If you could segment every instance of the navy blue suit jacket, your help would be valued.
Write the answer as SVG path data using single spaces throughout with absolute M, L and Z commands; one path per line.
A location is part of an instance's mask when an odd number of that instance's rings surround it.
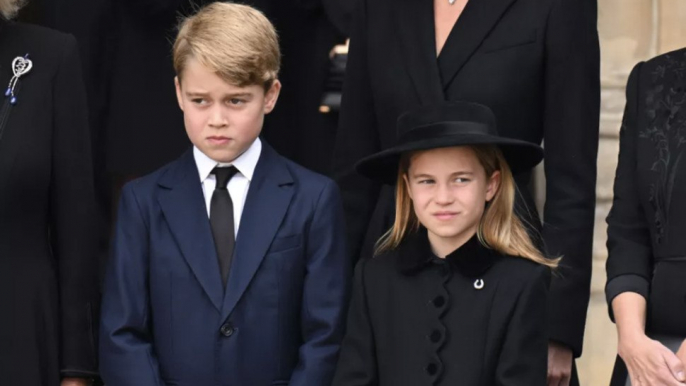
M 249 189 L 241 219 L 231 271 L 226 290 L 222 286 L 215 249 L 197 168 L 191 151 L 155 173 L 129 183 L 123 189 L 112 255 L 106 276 L 103 301 L 100 350 L 102 376 L 108 386 L 288 385 L 295 386 L 330 386 L 343 333 L 351 273 L 351 262 L 347 254 L 343 215 L 337 186 L 329 179 L 307 170 L 280 156 L 265 143 Z

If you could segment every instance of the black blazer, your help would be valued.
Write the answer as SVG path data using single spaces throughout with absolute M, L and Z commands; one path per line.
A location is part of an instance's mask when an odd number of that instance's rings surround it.
M 93 179 L 85 94 L 76 42 L 73 37 L 42 28 L 0 20 L 0 83 L 4 90 L 12 75 L 11 63 L 15 57 L 29 54 L 34 68 L 17 85 L 18 104 L 11 106 L 8 98 L 0 97 L 0 224 L 0 359 L 0 377 L 2 383 L 32 386 L 58 386 L 61 376 L 92 376 L 97 372 L 95 333 L 97 329 L 99 294 L 95 231 Z
M 348 322 L 348 331 L 344 341 L 333 386 L 409 386 L 432 385 L 493 386 L 507 385 L 542 386 L 546 384 L 547 362 L 546 304 L 550 272 L 548 268 L 518 257 L 504 256 L 483 247 L 476 236 L 445 259 L 437 259 L 431 252 L 425 228 L 418 233 L 410 235 L 397 250 L 360 262 L 357 267 Z
M 639 293 L 648 300 L 647 331 L 653 333 L 686 336 L 686 239 L 684 232 L 686 228 L 686 110 L 686 49 L 681 49 L 638 64 L 631 73 L 627 88 L 627 102 L 620 137 L 619 161 L 614 188 L 614 200 L 608 219 L 607 301 L 610 306 L 613 299 L 621 293 L 629 291 Z
M 599 51 L 595 2 L 588 0 L 473 0 L 469 2 L 446 42 L 440 57 L 436 59 L 432 2 L 423 0 L 363 0 L 355 17 L 336 148 L 334 170 L 342 191 L 353 251 L 359 251 L 366 233 L 366 256 L 374 241 L 392 224 L 393 200 L 391 189 L 381 187 L 355 174 L 352 167 L 360 158 L 391 146 L 396 142 L 396 119 L 401 113 L 414 107 L 449 100 L 473 101 L 489 106 L 496 115 L 500 134 L 537 143 L 545 142 L 547 191 L 542 234 L 550 254 L 564 257 L 560 277 L 552 280 L 550 301 L 551 338 L 573 348 L 575 354 L 580 356 L 590 288 L 599 116 Z M 522 196 L 518 202 L 529 222 L 539 223 L 528 184 L 530 177 L 529 173 L 517 177 Z

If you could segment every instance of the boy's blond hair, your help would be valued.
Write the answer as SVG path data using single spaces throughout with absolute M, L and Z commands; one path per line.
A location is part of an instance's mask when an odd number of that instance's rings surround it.
M 214 72 L 226 82 L 239 87 L 254 85 L 264 86 L 267 91 L 278 76 L 281 60 L 277 34 L 273 25 L 261 12 L 249 6 L 226 2 L 216 2 L 203 7 L 193 16 L 187 18 L 181 22 L 178 35 L 173 48 L 173 60 L 176 73 L 180 80 L 189 59 L 196 59 L 204 66 Z

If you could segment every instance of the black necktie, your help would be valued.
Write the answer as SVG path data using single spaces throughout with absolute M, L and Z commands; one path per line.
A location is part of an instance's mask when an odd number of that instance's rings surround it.
M 211 198 L 210 213 L 210 222 L 218 258 L 218 261 L 223 285 L 226 286 L 232 260 L 235 242 L 234 229 L 234 223 L 233 202 L 227 189 L 227 185 L 230 180 L 238 171 L 234 166 L 221 168 L 219 167 L 214 168 L 212 172 L 216 177 L 216 187 Z

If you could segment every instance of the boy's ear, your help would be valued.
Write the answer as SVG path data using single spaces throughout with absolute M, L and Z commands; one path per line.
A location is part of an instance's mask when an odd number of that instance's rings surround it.
M 278 79 L 275 79 L 270 88 L 266 93 L 265 96 L 264 114 L 269 114 L 274 109 L 278 99 L 282 85 Z
M 177 101 L 181 110 L 183 111 L 184 109 L 183 99 L 182 96 L 182 92 L 179 78 L 177 75 L 174 79 Z
M 499 189 L 501 181 L 501 175 L 500 171 L 495 171 L 489 179 L 486 191 L 486 201 L 489 202 L 492 200 Z

